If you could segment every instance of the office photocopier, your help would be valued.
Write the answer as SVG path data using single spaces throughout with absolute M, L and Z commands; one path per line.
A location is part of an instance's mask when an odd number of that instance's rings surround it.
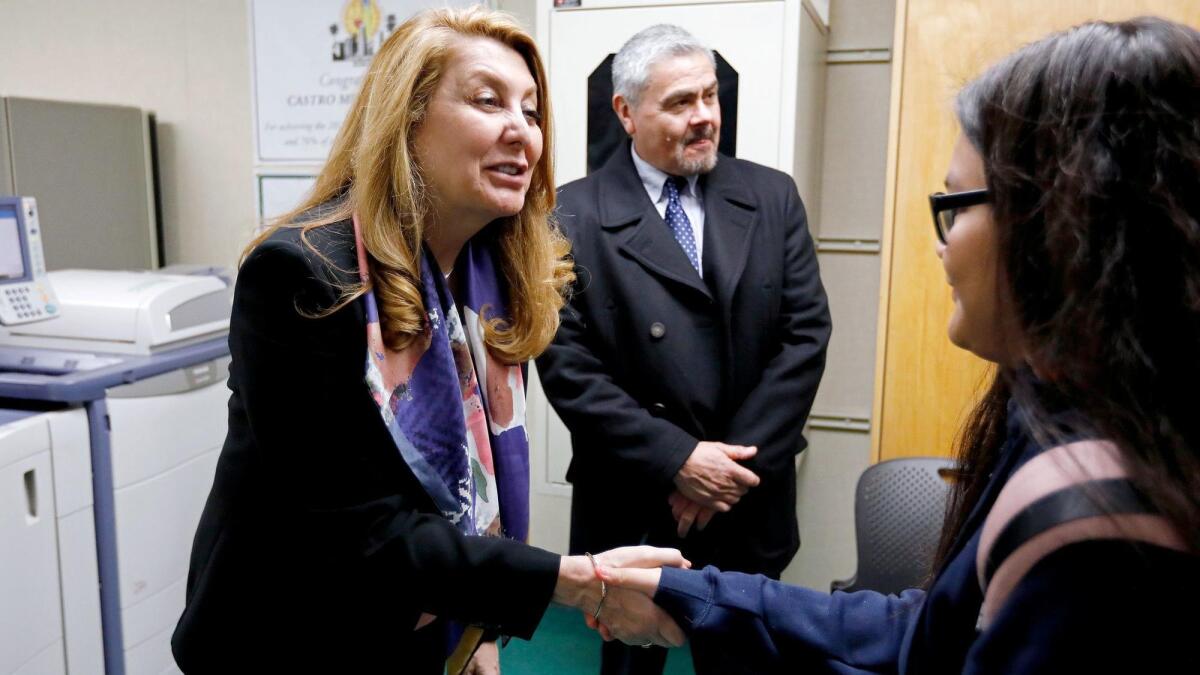
M 192 537 L 211 483 L 226 424 L 228 350 L 227 337 L 231 296 L 230 280 L 215 274 L 70 270 L 46 272 L 41 253 L 36 203 L 30 198 L 0 198 L 0 593 L 0 675 L 35 673 L 155 674 L 176 672 L 168 641 L 182 609 Z
M 65 672 L 67 661 L 72 663 L 71 672 L 103 673 L 103 652 L 87 420 L 86 411 L 77 408 L 49 412 L 0 408 L 0 641 L 0 673 L 44 674 Z M 65 637 L 72 636 L 69 655 Z

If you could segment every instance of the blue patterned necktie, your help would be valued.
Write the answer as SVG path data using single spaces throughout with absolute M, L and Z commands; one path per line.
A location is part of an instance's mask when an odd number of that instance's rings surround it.
M 700 267 L 694 235 L 691 223 L 683 209 L 680 198 L 680 186 L 686 185 L 686 179 L 678 176 L 672 176 L 667 179 L 663 188 L 668 200 L 665 212 L 665 221 L 695 270 L 699 273 Z

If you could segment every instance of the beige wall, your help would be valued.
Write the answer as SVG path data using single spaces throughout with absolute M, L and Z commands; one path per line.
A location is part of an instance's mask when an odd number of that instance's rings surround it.
M 248 14 L 246 0 L 206 0 L 199 2 L 152 0 L 107 0 L 100 2 L 53 0 L 39 2 L 0 0 L 0 25 L 6 26 L 4 47 L 0 52 L 0 95 L 137 106 L 158 114 L 165 258 L 168 263 L 232 264 L 254 227 L 253 160 Z
M 537 9 L 536 4 L 536 0 L 497 0 L 496 7 L 501 10 L 512 14 L 525 28 L 532 35 L 536 35 L 535 16 Z
M 819 195 L 802 195 L 810 206 L 810 221 L 817 243 L 822 276 L 830 302 L 833 325 L 826 370 L 808 425 L 809 449 L 800 456 L 797 506 L 802 542 L 800 551 L 784 575 L 786 581 L 825 590 L 834 579 L 851 577 L 855 569 L 853 501 L 857 478 L 870 462 L 870 436 L 880 261 L 879 251 L 883 213 L 894 3 L 890 0 L 832 0 L 824 103 L 824 127 Z

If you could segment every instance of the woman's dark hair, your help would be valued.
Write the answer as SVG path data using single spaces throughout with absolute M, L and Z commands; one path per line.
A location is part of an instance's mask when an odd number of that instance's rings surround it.
M 966 86 L 957 98 L 957 114 L 965 135 L 983 159 L 997 236 L 1002 285 L 1013 307 L 1032 370 L 1001 367 L 992 386 L 974 410 L 960 436 L 958 451 L 962 477 L 954 488 L 935 570 L 948 558 L 953 538 L 978 500 L 1004 441 L 1008 398 L 1031 420 L 1046 420 L 1054 407 L 1067 405 L 1089 424 L 1087 432 L 1116 443 L 1132 480 L 1196 551 L 1200 551 L 1200 32 L 1156 17 L 1114 23 L 1090 22 L 1022 47 Z

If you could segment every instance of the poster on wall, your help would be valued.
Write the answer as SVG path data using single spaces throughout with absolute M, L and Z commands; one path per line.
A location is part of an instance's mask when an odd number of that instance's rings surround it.
M 257 163 L 319 163 L 325 160 L 333 139 L 356 93 L 372 56 L 399 25 L 421 9 L 433 6 L 467 6 L 478 2 L 425 0 L 252 0 L 251 23 Z
M 259 222 L 261 227 L 273 219 L 290 211 L 300 205 L 315 182 L 315 176 L 303 174 L 261 174 L 257 176 L 258 186 Z

